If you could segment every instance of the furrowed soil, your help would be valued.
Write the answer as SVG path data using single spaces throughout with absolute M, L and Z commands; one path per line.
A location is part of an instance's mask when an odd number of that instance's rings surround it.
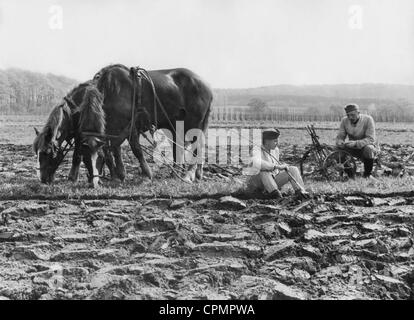
M 244 197 L 235 198 L 212 194 L 208 197 L 197 194 L 172 197 L 136 194 L 120 199 L 114 193 L 106 199 L 99 198 L 99 189 L 96 197 L 67 196 L 65 200 L 56 200 L 50 193 L 45 201 L 36 184 L 35 161 L 30 146 L 0 145 L 0 179 L 4 190 L 22 180 L 33 193 L 30 200 L 9 200 L 14 197 L 2 193 L 0 204 L 0 299 L 414 299 L 414 248 L 413 244 L 414 196 L 412 192 L 349 195 L 341 194 L 316 194 L 308 201 L 300 201 L 289 193 L 283 201 Z M 126 158 L 129 183 L 137 165 L 128 154 Z M 58 173 L 57 180 L 64 181 L 69 164 L 67 160 Z M 292 154 L 290 147 L 281 148 L 288 155 Z

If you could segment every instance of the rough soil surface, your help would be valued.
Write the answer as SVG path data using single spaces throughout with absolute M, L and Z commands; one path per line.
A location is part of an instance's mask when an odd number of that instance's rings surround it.
M 413 243 L 414 195 L 408 194 L 390 198 L 367 196 L 317 196 L 303 203 L 292 197 L 279 202 L 275 200 L 241 200 L 230 197 L 195 199 L 143 199 L 138 201 L 118 200 L 88 200 L 42 201 L 38 200 L 0 201 L 0 299 L 414 299 L 414 248 Z M 7 163 L 3 153 L 0 168 L 1 174 L 33 175 L 33 168 L 27 168 L 33 157 L 28 160 L 30 148 L 17 146 Z
M 84 201 L 12 201 L 0 202 L 0 297 L 11 299 L 285 299 L 413 299 L 414 279 L 414 249 L 413 244 L 414 198 L 367 198 L 350 197 L 342 199 L 314 199 L 300 204 L 292 198 L 278 204 L 274 200 L 250 201 L 245 202 L 230 198 L 220 199 L 205 199 L 194 201 L 183 199 L 158 199 L 142 201 L 98 200 Z

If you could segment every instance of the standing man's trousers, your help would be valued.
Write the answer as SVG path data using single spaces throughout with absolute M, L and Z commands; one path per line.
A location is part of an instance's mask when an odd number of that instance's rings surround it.
M 352 155 L 353 156 L 362 160 L 364 164 L 364 177 L 368 177 L 371 175 L 373 168 L 374 160 L 377 150 L 375 146 L 373 145 L 367 145 L 360 149 L 345 147 L 339 149 L 346 151 Z M 347 172 L 348 176 L 352 177 L 353 179 L 353 172 Z
M 339 149 L 349 152 L 352 156 L 353 156 L 362 160 L 363 161 L 366 159 L 374 159 L 375 157 L 376 151 L 376 147 L 373 145 L 367 145 L 361 149 L 344 147 Z

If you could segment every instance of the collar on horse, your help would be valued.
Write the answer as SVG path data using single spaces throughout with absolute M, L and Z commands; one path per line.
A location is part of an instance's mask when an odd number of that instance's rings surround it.
M 169 124 L 171 129 L 175 132 L 175 128 L 172 123 L 164 107 L 157 94 L 154 83 L 150 75 L 145 69 L 138 66 L 139 67 L 130 67 L 130 75 L 132 83 L 133 90 L 132 95 L 132 100 L 131 121 L 129 125 L 126 129 L 129 128 L 129 138 L 131 138 L 133 128 L 137 121 L 139 116 L 148 116 L 148 113 L 146 109 L 142 104 L 142 95 L 143 91 L 142 82 L 143 79 L 147 81 L 150 85 L 152 90 L 153 96 L 153 124 L 145 124 L 149 129 L 152 135 L 158 128 L 158 113 L 157 109 L 160 108 L 162 112 Z M 139 133 L 143 132 L 145 128 L 138 128 Z M 138 97 L 138 100 L 136 104 L 136 94 Z M 138 92 L 136 93 L 136 89 Z

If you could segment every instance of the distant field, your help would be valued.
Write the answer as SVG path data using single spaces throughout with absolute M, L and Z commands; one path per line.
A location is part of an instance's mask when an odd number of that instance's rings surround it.
M 32 143 L 35 136 L 33 128 L 36 127 L 40 130 L 43 126 L 48 116 L 0 116 L 0 144 L 6 144 L 27 145 Z M 245 128 L 247 129 L 276 127 L 281 130 L 281 141 L 288 144 L 305 145 L 310 143 L 311 141 L 305 129 L 306 125 L 313 122 L 257 122 L 214 122 L 210 123 L 210 130 L 216 130 L 219 128 L 227 128 L 225 129 L 235 128 L 240 129 Z M 380 143 L 393 144 L 414 144 L 414 123 L 377 123 L 377 135 Z M 335 122 L 314 122 L 315 127 L 322 143 L 333 144 L 336 133 L 335 131 L 339 124 Z

